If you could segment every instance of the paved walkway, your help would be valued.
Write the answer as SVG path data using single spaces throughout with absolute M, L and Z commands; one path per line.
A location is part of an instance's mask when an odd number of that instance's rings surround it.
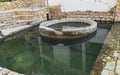
M 94 66 L 91 72 L 91 75 L 120 75 L 120 23 L 117 23 L 113 25 L 105 41 L 105 43 L 102 48 L 99 55 L 98 56 L 98 57 Z
M 31 25 L 22 25 L 24 26 L 13 27 L 15 28 L 10 28 L 2 30 L 1 31 L 4 36 L 7 36 L 13 34 L 11 33 L 16 33 L 17 32 L 25 29 L 31 27 Z
M 8 28 L 6 29 L 0 30 L 0 39 L 1 39 L 10 35 L 15 34 L 18 32 L 19 32 L 28 28 L 33 27 L 30 25 L 22 25 L 24 26 L 20 26 L 12 28 Z

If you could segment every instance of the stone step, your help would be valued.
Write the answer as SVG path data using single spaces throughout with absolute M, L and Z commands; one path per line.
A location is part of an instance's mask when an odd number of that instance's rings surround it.
M 22 24 L 20 23 L 24 24 L 29 25 L 32 23 L 32 20 L 17 20 L 17 22 L 16 20 L 17 24 Z

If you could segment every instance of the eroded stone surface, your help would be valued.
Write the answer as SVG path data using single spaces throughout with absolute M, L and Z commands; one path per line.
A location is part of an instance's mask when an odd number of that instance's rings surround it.
M 46 21 L 40 24 L 39 28 L 40 32 L 41 35 L 45 37 L 54 38 L 52 37 L 57 38 L 59 38 L 64 39 L 62 38 L 66 39 L 78 37 L 84 37 L 89 35 L 93 33 L 97 30 L 97 23 L 94 21 L 85 19 L 75 18 L 64 18 L 66 19 L 62 18 L 64 19 L 56 20 Z M 89 25 L 90 26 L 82 27 L 73 27 L 75 26 L 71 27 L 73 26 L 68 27 L 64 26 L 66 27 L 62 26 L 64 27 L 60 30 L 57 30 L 53 28 L 50 28 L 49 26 L 60 23 L 64 23 L 65 22 L 75 22 L 88 23 Z
M 116 74 L 112 71 L 105 69 L 104 69 L 101 74 L 102 75 L 114 75 Z
M 115 61 L 109 61 L 111 62 L 107 62 L 105 68 L 106 69 L 114 71 L 115 67 Z
M 25 74 L 20 74 L 16 72 L 14 72 L 5 68 L 0 67 L 0 75 L 23 75 Z
M 0 71 L 4 68 L 0 67 Z
M 116 69 L 116 73 L 120 75 L 120 60 L 118 60 L 117 63 Z
M 20 74 L 15 72 L 12 72 L 8 73 L 8 75 L 20 75 Z
M 4 69 L 0 72 L 2 72 L 2 75 L 7 75 L 10 71 L 8 69 Z

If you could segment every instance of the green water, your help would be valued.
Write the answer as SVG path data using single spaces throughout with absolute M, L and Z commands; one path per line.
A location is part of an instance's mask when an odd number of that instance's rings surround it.
M 6 68 L 10 69 L 10 70 L 18 72 L 23 74 L 30 75 L 89 75 L 90 72 L 98 54 L 106 37 L 108 33 L 108 30 L 99 28 L 96 35 L 90 39 L 81 43 L 78 42 L 78 43 L 68 45 L 58 44 L 54 45 L 48 44 L 42 41 L 40 36 L 37 34 L 39 34 L 38 32 L 30 31 L 19 35 L 16 39 L 10 40 L 6 42 L 1 42 L 0 49 L 0 66 Z

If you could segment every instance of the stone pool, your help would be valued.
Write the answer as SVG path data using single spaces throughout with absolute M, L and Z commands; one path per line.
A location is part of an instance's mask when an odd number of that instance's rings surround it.
M 26 32 L 20 33 L 16 36 L 8 38 L 7 41 L 1 41 L 0 44 L 0 67 L 3 67 L 22 74 L 31 75 L 89 75 L 92 68 L 94 64 L 98 54 L 109 31 L 109 28 L 105 28 L 103 24 L 102 23 L 102 28 L 100 24 L 99 26 L 101 27 L 98 27 L 96 35 L 94 36 L 90 39 L 81 43 L 81 42 L 74 43 L 70 43 L 66 45 L 59 43 L 54 45 L 49 43 L 49 44 L 41 40 L 41 37 L 40 37 L 38 28 L 35 28 L 31 30 Z M 16 38 L 13 37 L 18 37 Z M 49 41 L 48 39 L 47 41 Z

